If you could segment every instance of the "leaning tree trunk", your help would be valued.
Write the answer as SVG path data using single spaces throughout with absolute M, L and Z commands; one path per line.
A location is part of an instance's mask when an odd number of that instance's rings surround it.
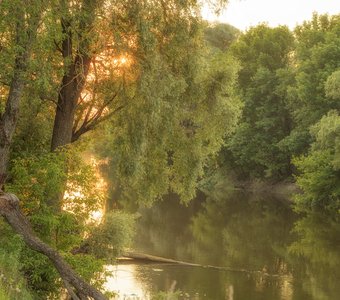
M 18 198 L 14 195 L 0 192 L 0 215 L 3 216 L 15 231 L 17 233 L 21 235 L 27 246 L 34 250 L 47 256 L 59 273 L 67 289 L 74 299 L 87 299 L 92 298 L 96 300 L 106 300 L 105 296 L 78 276 L 73 270 L 65 261 L 59 253 L 36 237 L 27 219 L 20 211 Z M 74 293 L 71 287 L 75 289 L 76 293 Z
M 11 194 L 2 193 L 3 186 L 6 180 L 11 146 L 18 119 L 20 100 L 22 96 L 25 83 L 24 78 L 29 61 L 30 53 L 30 47 L 35 40 L 39 22 L 39 15 L 29 14 L 25 14 L 25 6 L 17 8 L 14 14 L 17 18 L 16 27 L 16 43 L 19 49 L 15 59 L 13 75 L 11 82 L 4 113 L 0 117 L 0 216 L 4 217 L 15 232 L 22 236 L 28 247 L 47 256 L 58 271 L 69 293 L 74 300 L 81 299 L 89 299 L 102 300 L 106 298 L 100 292 L 80 278 L 56 251 L 36 237 L 28 221 L 20 211 L 18 198 Z M 75 289 L 76 293 L 72 290 Z

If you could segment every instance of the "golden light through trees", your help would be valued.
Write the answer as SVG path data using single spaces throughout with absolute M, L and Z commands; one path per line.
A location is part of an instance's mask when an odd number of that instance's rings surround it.
M 115 44 L 112 42 L 107 44 L 103 51 L 94 57 L 90 65 L 85 86 L 81 93 L 78 105 L 77 117 L 74 124 L 74 132 L 77 132 L 83 126 L 91 123 L 96 124 L 96 121 L 108 118 L 123 107 L 119 98 L 120 94 L 125 87 L 137 80 L 138 74 L 136 63 L 131 53 L 127 51 L 118 52 Z M 133 47 L 133 42 L 129 41 L 128 44 L 129 47 Z
M 66 190 L 62 202 L 62 209 L 71 213 L 76 214 L 82 213 L 86 223 L 101 223 L 105 210 L 105 201 L 107 193 L 107 183 L 100 173 L 100 165 L 106 163 L 105 161 L 96 159 L 93 154 L 83 154 L 86 164 L 85 168 L 91 173 L 92 183 L 89 190 L 86 186 L 80 186 L 75 179 L 80 174 L 70 174 L 70 179 L 66 185 Z

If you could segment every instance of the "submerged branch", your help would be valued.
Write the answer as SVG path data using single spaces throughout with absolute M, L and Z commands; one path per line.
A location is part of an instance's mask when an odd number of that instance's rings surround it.
M 22 236 L 23 239 L 28 247 L 48 257 L 59 273 L 65 284 L 66 289 L 73 295 L 71 287 L 74 289 L 78 299 L 85 299 L 106 300 L 105 296 L 99 291 L 79 277 L 75 272 L 59 253 L 48 245 L 41 241 L 34 233 L 27 219 L 21 212 L 19 206 L 19 199 L 13 194 L 4 193 L 0 191 L 0 215 L 4 217 L 15 232 Z
M 250 273 L 255 274 L 259 274 L 263 276 L 280 277 L 284 276 L 285 275 L 275 274 L 270 274 L 265 271 L 250 270 L 244 269 L 240 269 L 228 267 L 223 267 L 211 265 L 205 265 L 187 262 L 161 257 L 147 254 L 134 252 L 126 252 L 122 254 L 122 259 L 126 258 L 141 261 L 148 262 L 152 262 L 166 264 L 173 264 L 187 266 L 196 267 L 207 268 L 225 271 L 236 272 Z

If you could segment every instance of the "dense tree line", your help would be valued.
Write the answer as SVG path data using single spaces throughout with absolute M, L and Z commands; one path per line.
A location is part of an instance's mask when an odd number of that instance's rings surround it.
M 100 292 L 105 276 L 104 265 L 116 257 L 131 236 L 133 217 L 115 211 L 106 213 L 99 225 L 92 218 L 93 213 L 104 207 L 106 195 L 96 185 L 97 178 L 94 169 L 83 161 L 83 153 L 91 148 L 91 144 L 116 163 L 114 170 L 127 194 L 133 193 L 136 201 L 151 202 L 172 190 L 180 195 L 186 201 L 194 197 L 197 184 L 210 158 L 216 155 L 226 136 L 236 124 L 240 109 L 239 101 L 233 94 L 232 87 L 236 77 L 237 68 L 206 50 L 204 43 L 199 1 L 113 1 L 90 0 L 68 1 L 61 0 L 39 1 L 5 0 L 0 3 L 0 186 L 0 214 L 8 223 L 1 221 L 1 265 L 6 265 L 7 259 L 15 267 L 2 277 L 0 284 L 13 299 L 23 296 L 29 300 L 26 287 L 35 299 L 59 298 L 62 287 L 73 299 L 104 298 Z M 20 274 L 25 274 L 26 288 L 24 282 L 18 280 L 18 287 L 12 284 Z M 207 1 L 217 9 L 226 1 Z M 93 282 L 94 286 L 89 286 L 84 280 Z
M 232 136 L 226 139 L 225 147 L 222 152 L 220 164 L 236 181 L 245 180 L 251 181 L 258 180 L 274 183 L 283 181 L 296 182 L 304 193 L 296 197 L 298 206 L 303 210 L 317 207 L 326 208 L 337 211 L 339 207 L 340 170 L 338 165 L 340 157 L 339 115 L 340 105 L 339 91 L 340 85 L 339 77 L 340 59 L 340 16 L 316 15 L 311 20 L 303 23 L 292 31 L 283 26 L 271 28 L 264 24 L 251 28 L 240 36 L 227 50 L 240 65 L 236 87 L 237 94 L 243 104 L 242 117 Z
M 150 203 L 173 191 L 184 201 L 192 199 L 203 179 L 221 169 L 237 180 L 265 180 L 271 182 L 290 180 L 295 176 L 304 193 L 296 199 L 301 209 L 316 207 L 339 209 L 339 169 L 340 49 L 340 16 L 316 16 L 291 32 L 285 27 L 271 28 L 263 24 L 241 33 L 230 25 L 203 23 L 199 13 L 199 1 L 104 1 L 98 0 L 66 1 L 62 0 L 34 1 L 2 0 L 0 6 L 0 186 L 5 192 L 0 192 L 0 213 L 12 226 L 0 220 L 0 264 L 6 272 L 6 280 L 0 278 L 0 288 L 16 280 L 18 286 L 8 285 L 7 296 L 43 299 L 59 297 L 61 289 L 65 289 L 75 299 L 84 299 L 97 293 L 76 280 L 55 271 L 55 262 L 47 259 L 49 253 L 76 269 L 83 279 L 93 282 L 96 288 L 101 289 L 105 275 L 104 265 L 116 257 L 132 235 L 133 216 L 108 209 L 99 225 L 92 217 L 95 212 L 112 202 L 107 200 L 116 192 L 124 203 Z M 110 195 L 104 194 L 96 184 L 96 169 L 85 162 L 84 155 L 90 151 L 104 161 L 101 171 L 110 179 Z M 43 242 L 51 248 L 39 251 L 28 239 L 21 240 L 23 223 L 34 230 L 24 231 L 30 239 L 35 232 Z M 20 209 L 14 197 L 8 192 L 16 194 L 20 200 Z

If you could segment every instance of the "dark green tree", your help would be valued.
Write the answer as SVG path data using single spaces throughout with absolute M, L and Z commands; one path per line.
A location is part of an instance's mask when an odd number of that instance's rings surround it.
M 208 24 L 206 29 L 204 31 L 205 40 L 207 41 L 210 46 L 218 49 L 222 51 L 226 51 L 229 47 L 233 41 L 235 41 L 240 34 L 240 31 L 236 28 L 229 24 L 219 23 L 215 23 L 211 24 Z
M 231 138 L 227 140 L 224 157 L 227 162 L 231 163 L 232 168 L 236 170 L 236 174 L 244 178 L 256 178 L 277 180 L 285 178 L 291 173 L 289 153 L 281 149 L 279 145 L 280 141 L 290 134 L 292 123 L 286 100 L 286 83 L 289 79 L 289 73 L 288 69 L 294 41 L 292 33 L 285 27 L 271 28 L 263 24 L 252 28 L 240 37 L 231 47 L 231 53 L 239 62 L 241 67 L 238 78 L 238 86 L 239 96 L 243 102 L 244 107 L 240 124 Z
M 313 141 L 309 131 L 310 127 L 320 120 L 322 116 L 332 109 L 340 110 L 340 100 L 326 93 L 325 84 L 330 75 L 331 75 L 340 68 L 340 53 L 339 49 L 340 37 L 340 16 L 336 15 L 332 16 L 315 14 L 311 21 L 307 21 L 295 29 L 294 33 L 296 41 L 296 49 L 294 53 L 292 67 L 294 74 L 295 82 L 288 87 L 288 93 L 289 105 L 294 121 L 294 127 L 290 135 L 282 144 L 286 147 L 291 149 L 292 153 L 296 155 L 307 152 L 310 144 Z M 330 80 L 329 84 L 332 84 Z
M 339 150 L 340 140 L 340 117 L 336 111 L 330 111 L 327 115 L 323 117 L 317 124 L 311 127 L 311 133 L 315 140 L 312 144 L 308 154 L 295 159 L 294 162 L 298 169 L 299 173 L 297 177 L 297 183 L 303 192 L 295 197 L 297 208 L 301 210 L 325 209 L 334 212 L 340 212 L 340 169 L 339 160 L 340 154 Z

